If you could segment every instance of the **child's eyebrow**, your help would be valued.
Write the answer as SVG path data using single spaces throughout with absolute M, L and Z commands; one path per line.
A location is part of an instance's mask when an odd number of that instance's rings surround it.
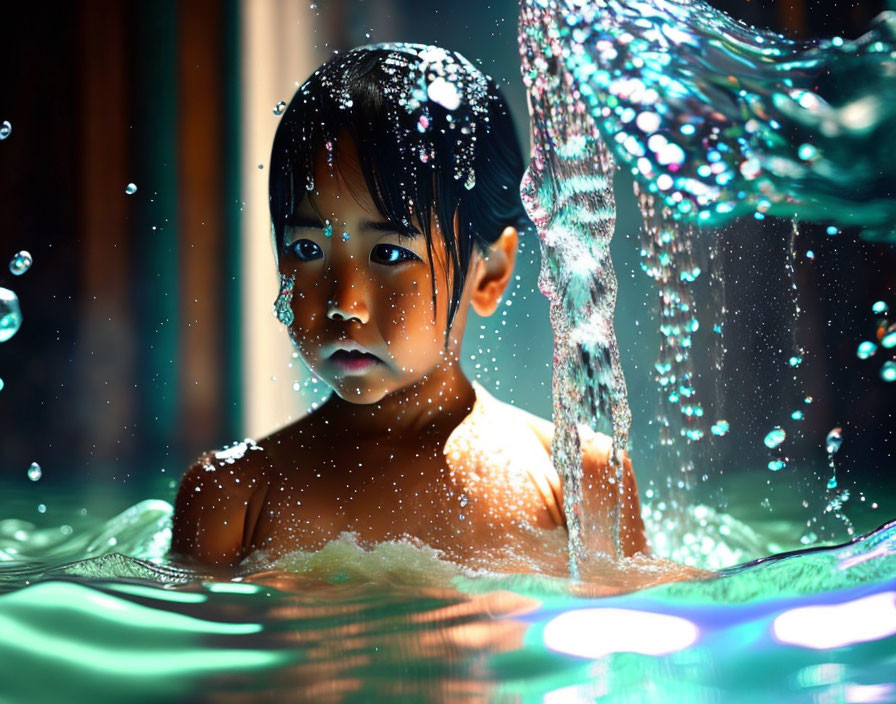
M 321 229 L 325 226 L 318 217 L 292 213 L 285 218 L 285 226 L 293 228 L 313 228 Z
M 421 234 L 419 230 L 409 225 L 399 225 L 393 222 L 387 221 L 382 221 L 366 220 L 361 223 L 362 230 L 371 230 L 381 232 L 396 233 L 403 237 L 416 237 Z

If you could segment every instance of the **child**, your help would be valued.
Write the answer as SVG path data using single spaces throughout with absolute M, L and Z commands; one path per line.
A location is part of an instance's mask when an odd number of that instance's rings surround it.
M 464 376 L 458 360 L 469 306 L 483 317 L 495 312 L 512 273 L 519 231 L 531 227 L 518 195 L 524 164 L 507 104 L 493 81 L 456 53 L 422 45 L 386 44 L 360 48 L 328 61 L 297 91 L 277 130 L 271 158 L 270 204 L 281 291 L 274 308 L 305 363 L 334 392 L 318 410 L 255 444 L 248 442 L 203 458 L 185 473 L 176 502 L 172 551 L 215 565 L 233 565 L 257 550 L 272 559 L 298 549 L 316 549 L 350 531 L 365 543 L 405 538 L 426 544 L 461 562 L 538 551 L 546 529 L 563 538 L 561 485 L 550 461 L 552 424 L 497 400 Z M 584 443 L 585 486 L 600 494 L 606 508 L 604 550 L 612 553 L 610 520 L 619 493 L 605 481 L 610 471 L 608 438 L 595 434 Z M 626 554 L 646 551 L 636 486 L 627 457 L 621 505 L 621 534 Z

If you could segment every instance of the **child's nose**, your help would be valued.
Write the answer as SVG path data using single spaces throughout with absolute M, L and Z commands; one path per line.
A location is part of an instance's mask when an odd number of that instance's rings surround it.
M 367 287 L 363 280 L 363 274 L 354 266 L 341 267 L 339 271 L 333 271 L 331 294 L 327 303 L 327 316 L 330 320 L 343 321 L 354 319 L 363 324 L 369 322 L 369 311 L 366 301 L 366 293 Z

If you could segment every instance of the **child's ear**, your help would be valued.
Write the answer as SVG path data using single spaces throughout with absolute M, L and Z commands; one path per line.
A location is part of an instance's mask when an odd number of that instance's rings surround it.
M 471 304 L 477 314 L 484 317 L 491 315 L 495 311 L 510 280 L 515 261 L 518 243 L 518 233 L 514 227 L 506 227 L 502 232 L 497 241 L 491 245 L 488 254 L 478 259 L 473 285 Z

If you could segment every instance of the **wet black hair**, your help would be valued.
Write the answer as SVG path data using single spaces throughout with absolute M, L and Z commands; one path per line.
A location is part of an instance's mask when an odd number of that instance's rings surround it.
M 363 176 L 375 206 L 400 236 L 419 232 L 425 236 L 433 278 L 431 218 L 434 212 L 446 246 L 450 287 L 449 330 L 457 312 L 474 244 L 484 253 L 507 226 L 514 226 L 521 234 L 533 228 L 522 204 L 519 191 L 525 165 L 509 107 L 495 82 L 457 53 L 430 46 L 411 44 L 379 44 L 359 48 L 328 60 L 297 91 L 281 119 L 273 142 L 269 182 L 270 209 L 277 256 L 284 252 L 286 231 L 301 202 L 313 188 L 314 162 L 322 153 L 335 160 L 339 149 L 337 135 L 345 131 L 355 143 Z

